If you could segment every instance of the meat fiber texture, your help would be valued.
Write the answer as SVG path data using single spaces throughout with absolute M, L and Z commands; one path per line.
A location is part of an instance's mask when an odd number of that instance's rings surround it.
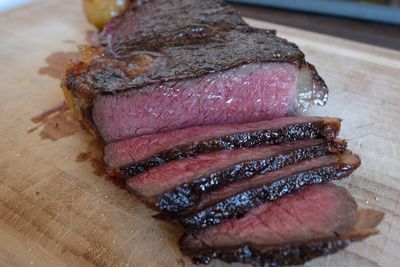
M 303 140 L 321 138 L 333 139 L 338 135 L 340 128 L 340 119 L 336 118 L 318 117 L 287 117 L 266 121 L 262 121 L 253 123 L 229 125 L 206 126 L 189 128 L 133 138 L 106 145 L 104 152 L 104 160 L 108 167 L 110 175 L 114 175 L 122 177 L 131 176 L 141 173 L 146 170 L 166 163 L 175 160 L 179 160 L 201 154 L 213 152 L 220 150 L 246 148 L 291 142 L 299 140 Z
M 197 156 L 202 160 L 214 153 L 224 154 L 224 150 L 245 149 L 258 149 L 279 166 L 270 173 L 257 170 L 247 178 L 234 174 L 232 180 L 221 179 L 222 185 L 207 187 L 205 194 L 187 194 L 199 196 L 191 207 L 174 218 L 192 231 L 182 238 L 183 253 L 194 258 L 196 263 L 207 263 L 214 257 L 230 262 L 237 261 L 259 265 L 299 264 L 314 257 L 334 252 L 346 246 L 350 241 L 360 239 L 376 232 L 375 226 L 383 216 L 375 211 L 356 212 L 354 201 L 344 192 L 333 187 L 319 187 L 314 185 L 349 175 L 361 163 L 357 155 L 334 155 L 320 143 L 318 150 L 308 149 L 281 155 L 287 162 L 280 162 L 265 145 L 277 145 L 292 142 L 305 142 L 309 139 L 334 139 L 340 128 L 339 119 L 324 119 L 284 118 L 277 125 L 283 126 L 278 129 L 262 129 L 266 120 L 290 115 L 314 105 L 324 105 L 328 97 L 328 90 L 324 82 L 296 45 L 278 37 L 275 31 L 253 28 L 246 24 L 236 11 L 221 0 L 163 0 L 141 1 L 133 1 L 125 12 L 108 23 L 100 34 L 98 41 L 83 47 L 81 59 L 67 66 L 62 85 L 67 103 L 81 120 L 93 129 L 105 143 L 105 160 L 111 173 L 126 178 L 173 161 Z M 148 189 L 151 200 L 159 208 L 167 209 L 177 204 L 164 196 L 159 198 Z M 200 169 L 195 176 L 184 177 L 180 180 L 167 179 L 169 190 L 181 183 L 190 181 L 202 173 Z M 241 165 L 248 158 L 264 165 L 260 157 L 253 158 L 244 150 L 235 163 Z M 225 161 L 215 168 L 227 168 Z M 300 119 L 303 123 L 289 124 Z M 344 146 L 335 147 L 343 152 Z M 246 168 L 254 165 L 245 162 Z M 246 127 L 239 131 L 244 122 Z M 207 171 L 217 171 L 211 167 Z
M 186 229 L 191 230 L 203 229 L 220 223 L 226 220 L 242 216 L 253 209 L 266 202 L 272 202 L 284 196 L 316 184 L 320 184 L 335 180 L 342 179 L 348 176 L 360 166 L 360 158 L 356 155 L 347 152 L 339 155 L 329 155 L 319 157 L 283 167 L 274 171 L 256 175 L 247 179 L 239 180 L 203 196 L 193 205 L 188 207 L 177 216 L 163 216 L 167 219 L 171 218 L 184 225 Z M 178 205 L 174 198 L 168 197 L 164 197 L 159 200 L 157 204 L 167 210 Z
M 327 87 L 312 65 L 306 62 L 303 54 L 296 45 L 276 36 L 275 31 L 252 28 L 244 22 L 237 12 L 222 1 L 206 0 L 156 0 L 152 1 L 133 1 L 125 13 L 111 21 L 101 33 L 99 43 L 90 45 L 85 49 L 81 60 L 72 64 L 67 68 L 63 85 L 63 89 L 68 101 L 89 124 L 93 125 L 99 135 L 108 143 L 132 137 L 194 126 L 251 122 L 285 116 L 292 114 L 298 109 L 305 109 L 312 105 L 324 105 L 327 100 Z
M 147 197 L 154 197 L 171 190 L 183 184 L 187 184 L 197 180 L 206 182 L 205 178 L 211 176 L 215 179 L 217 174 L 221 174 L 227 172 L 236 170 L 235 174 L 242 168 L 249 172 L 250 166 L 254 164 L 256 169 L 260 171 L 266 172 L 266 168 L 274 170 L 286 164 L 293 163 L 289 160 L 300 160 L 303 158 L 310 158 L 315 155 L 320 155 L 314 152 L 330 153 L 330 146 L 336 146 L 322 139 L 316 139 L 303 141 L 293 142 L 286 144 L 263 146 L 253 148 L 230 150 L 223 150 L 213 153 L 203 154 L 178 161 L 171 162 L 162 166 L 154 168 L 129 179 L 128 184 L 132 186 L 138 194 Z M 260 162 L 267 159 L 283 157 L 285 155 L 292 156 L 279 165 L 268 163 L 264 165 Z M 212 185 L 216 187 L 221 185 L 217 183 Z
M 130 178 L 127 182 L 128 189 L 147 203 L 152 207 L 157 209 L 157 204 L 161 201 L 168 202 L 167 199 L 170 200 L 170 208 L 176 211 L 188 209 L 197 202 L 201 200 L 202 196 L 228 185 L 236 181 L 248 179 L 258 174 L 271 172 L 295 163 L 333 153 L 342 153 L 346 147 L 346 143 L 340 140 L 334 142 L 321 139 L 301 141 L 278 145 L 264 146 L 248 149 L 226 150 L 208 154 L 204 154 L 176 162 L 171 162 L 167 164 L 147 171 L 137 176 Z
M 148 86 L 141 90 L 132 90 L 126 93 L 114 96 L 100 95 L 96 97 L 93 106 L 93 120 L 103 138 L 108 142 L 119 140 L 134 136 L 149 134 L 197 125 L 230 124 L 256 121 L 277 118 L 294 113 L 296 98 L 296 83 L 298 72 L 297 68 L 290 64 L 269 63 L 271 64 L 248 64 L 240 67 L 199 78 Z
M 212 258 L 217 258 L 230 262 L 236 262 L 251 263 L 258 266 L 265 266 L 296 265 L 304 263 L 312 258 L 333 253 L 347 246 L 350 242 L 362 239 L 377 232 L 375 227 L 383 219 L 383 213 L 372 210 L 357 210 L 357 205 L 353 198 L 347 190 L 332 184 L 316 185 L 280 199 L 275 202 L 262 205 L 250 212 L 242 218 L 229 220 L 217 226 L 193 234 L 186 234 L 182 237 L 180 242 L 183 253 L 192 257 L 195 263 L 209 263 Z

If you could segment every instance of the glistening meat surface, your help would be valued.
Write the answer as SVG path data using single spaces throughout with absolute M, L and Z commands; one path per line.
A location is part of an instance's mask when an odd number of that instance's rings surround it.
M 222 1 L 206 0 L 201 1 L 191 0 L 154 0 L 152 1 L 133 1 L 126 12 L 109 23 L 101 34 L 99 44 L 86 48 L 81 61 L 71 64 L 67 69 L 63 86 L 67 98 L 70 104 L 78 108 L 87 120 L 93 123 L 98 132 L 107 143 L 145 134 L 151 134 L 190 126 L 248 122 L 269 119 L 291 114 L 298 108 L 304 109 L 311 105 L 324 105 L 327 100 L 328 89 L 312 65 L 306 62 L 303 54 L 296 45 L 276 36 L 275 31 L 252 28 L 244 22 L 236 11 Z
M 201 199 L 202 196 L 207 194 L 233 182 L 249 178 L 258 174 L 270 172 L 301 161 L 318 157 L 332 153 L 342 153 L 346 148 L 346 143 L 342 140 L 329 141 L 324 139 L 315 139 L 300 141 L 278 145 L 264 146 L 248 149 L 226 150 L 213 153 L 199 155 L 195 157 L 169 163 L 149 170 L 141 174 L 131 178 L 127 182 L 128 190 L 133 193 L 153 208 L 157 209 L 156 204 L 164 198 L 173 199 L 175 204 L 174 211 L 176 212 L 185 210 L 192 206 Z
M 93 120 L 102 137 L 108 142 L 125 139 L 131 137 L 200 125 L 208 125 L 224 123 L 230 124 L 257 121 L 282 117 L 289 114 L 293 114 L 297 95 L 296 89 L 297 85 L 298 69 L 290 64 L 268 63 L 270 64 L 249 64 L 233 69 L 193 79 L 174 82 L 167 82 L 160 85 L 151 85 L 138 90 L 134 90 L 116 95 L 100 95 L 95 98 L 93 108 Z
M 316 117 L 286 117 L 274 120 L 235 125 L 226 125 L 195 127 L 190 128 L 134 138 L 110 144 L 105 147 L 105 151 L 104 159 L 112 175 L 127 177 L 141 173 L 149 169 L 166 163 L 170 161 L 182 159 L 200 154 L 208 153 L 227 149 L 248 148 L 289 142 L 299 140 L 322 138 L 334 139 L 340 131 L 340 119 L 336 118 Z
M 166 210 L 160 216 L 160 218 L 176 221 L 182 224 L 189 230 L 203 229 L 220 223 L 228 219 L 242 216 L 253 209 L 266 202 L 270 201 L 274 201 L 286 195 L 305 188 L 311 185 L 325 183 L 332 180 L 341 179 L 346 177 L 359 167 L 360 161 L 358 156 L 349 152 L 339 155 L 330 155 L 320 157 L 284 167 L 275 171 L 259 175 L 230 184 L 220 189 L 203 196 L 201 200 L 192 207 L 179 214 L 174 213 L 175 201 L 170 198 L 164 198 L 157 203 L 160 208 Z M 166 215 L 169 211 L 173 215 Z
M 107 24 L 96 42 L 83 48 L 82 58 L 67 67 L 62 86 L 68 104 L 83 121 L 93 128 L 105 145 L 105 160 L 109 174 L 128 179 L 128 188 L 160 213 L 158 217 L 183 224 L 187 233 L 181 240 L 182 252 L 194 258 L 196 263 L 208 263 L 212 258 L 264 265 L 300 264 L 314 257 L 334 252 L 348 245 L 351 241 L 363 238 L 376 232 L 375 227 L 382 217 L 381 213 L 370 210 L 357 211 L 356 203 L 347 192 L 334 186 L 314 186 L 328 181 L 347 177 L 361 164 L 358 156 L 345 151 L 346 147 L 344 141 L 334 140 L 340 130 L 340 120 L 328 118 L 287 118 L 265 122 L 275 118 L 291 115 L 312 105 L 324 105 L 328 97 L 328 90 L 324 82 L 296 45 L 278 37 L 274 30 L 257 29 L 249 26 L 234 9 L 220 0 L 140 0 L 131 2 L 127 10 Z
M 195 263 L 207 263 L 213 258 L 218 258 L 230 262 L 236 262 L 251 263 L 258 266 L 296 265 L 301 264 L 315 257 L 335 252 L 345 247 L 352 241 L 359 240 L 377 232 L 375 228 L 384 215 L 380 212 L 372 210 L 357 210 L 357 206 L 352 196 L 345 189 L 331 184 L 325 185 L 315 185 L 291 195 L 286 196 L 273 203 L 264 204 L 248 213 L 242 218 L 228 220 L 214 227 L 194 233 L 184 235 L 180 242 L 183 253 L 192 257 Z

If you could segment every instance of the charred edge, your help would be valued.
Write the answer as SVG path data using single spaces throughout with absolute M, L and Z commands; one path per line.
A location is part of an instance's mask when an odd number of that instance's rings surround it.
M 304 172 L 279 180 L 267 185 L 240 193 L 232 197 L 222 201 L 206 209 L 199 212 L 192 216 L 182 219 L 178 218 L 177 221 L 185 226 L 186 230 L 193 231 L 203 229 L 218 224 L 227 219 L 235 217 L 237 218 L 241 217 L 249 211 L 253 209 L 267 201 L 273 201 L 287 194 L 297 191 L 310 185 L 324 183 L 336 179 L 340 179 L 351 174 L 358 166 L 344 164 L 339 166 L 328 166 Z
M 322 125 L 321 135 L 328 139 L 335 139 L 340 130 L 341 125 L 341 120 L 336 120 L 328 119 L 329 121 L 322 122 L 323 127 Z
M 333 150 L 339 152 L 345 151 L 345 146 L 331 142 L 327 142 L 322 144 L 306 147 L 290 151 L 285 151 L 279 154 L 263 159 L 239 163 L 224 170 L 214 172 L 198 178 L 190 183 L 187 183 L 177 187 L 174 191 L 168 192 L 157 198 L 155 205 L 163 212 L 172 213 L 179 213 L 191 208 L 202 198 L 202 195 L 222 187 L 227 184 L 240 180 L 249 178 L 259 174 L 262 174 L 276 170 L 288 165 L 297 163 L 303 160 L 311 159 L 329 154 Z
M 87 74 L 89 66 L 88 64 L 82 61 L 78 61 L 68 66 L 65 72 L 65 77 L 63 83 L 64 85 L 75 97 L 84 99 L 86 104 L 92 102 L 96 94 L 87 83 L 83 82 L 81 77 Z
M 330 240 L 316 241 L 305 244 L 291 244 L 275 248 L 265 249 L 265 250 L 253 248 L 250 246 L 243 246 L 237 249 L 225 250 L 212 250 L 196 254 L 191 253 L 183 249 L 183 253 L 190 256 L 194 264 L 209 264 L 212 259 L 219 259 L 228 263 L 237 262 L 252 264 L 255 266 L 272 266 L 295 265 L 300 265 L 314 258 L 338 252 L 340 250 L 348 246 L 351 242 L 351 240 L 344 240 L 338 239 L 336 240 Z
M 330 142 L 330 146 L 329 148 L 330 152 L 336 154 L 340 154 L 347 150 L 347 144 L 346 140 L 340 139 L 335 139 L 335 140 Z
M 336 123 L 319 121 L 300 124 L 293 124 L 277 129 L 238 133 L 230 134 L 223 137 L 204 141 L 192 144 L 177 147 L 159 154 L 146 160 L 133 164 L 128 165 L 120 168 L 123 177 L 130 177 L 143 172 L 149 169 L 166 163 L 170 161 L 177 160 L 197 155 L 197 154 L 214 152 L 219 150 L 226 149 L 249 148 L 261 145 L 268 145 L 277 144 L 299 140 L 308 139 L 314 139 L 320 137 L 325 137 L 330 139 L 335 138 L 341 126 Z

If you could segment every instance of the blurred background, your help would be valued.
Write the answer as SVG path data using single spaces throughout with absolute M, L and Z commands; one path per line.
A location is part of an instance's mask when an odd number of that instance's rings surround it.
M 327 34 L 374 45 L 400 50 L 400 0 L 225 0 L 235 6 L 244 16 L 293 27 L 317 32 Z M 0 0 L 0 12 L 14 8 L 24 4 L 28 4 L 36 0 Z
M 230 2 L 241 4 L 259 5 L 260 6 L 280 8 L 289 10 L 311 12 L 328 15 L 346 17 L 354 19 L 359 19 L 386 23 L 400 25 L 400 21 L 399 6 L 400 0 L 230 0 Z
M 279 24 L 336 36 L 352 40 L 379 46 L 400 50 L 400 0 L 227 0 L 241 11 L 242 15 Z

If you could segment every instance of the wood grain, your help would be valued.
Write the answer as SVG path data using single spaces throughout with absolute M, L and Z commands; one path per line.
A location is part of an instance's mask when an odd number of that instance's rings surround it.
M 152 213 L 128 193 L 93 172 L 90 160 L 76 162 L 77 155 L 88 151 L 92 138 L 81 130 L 56 141 L 41 139 L 40 133 L 43 129 L 43 125 L 33 132 L 27 131 L 36 126 L 30 119 L 34 116 L 60 103 L 62 96 L 57 79 L 39 74 L 40 69 L 47 66 L 46 57 L 57 52 L 74 52 L 78 43 L 83 43 L 87 31 L 92 29 L 83 18 L 79 1 L 60 1 L 42 0 L 28 6 L 2 14 L 0 18 L 0 134 L 0 266 L 191 266 L 190 260 L 182 256 L 176 244 L 180 230 L 173 226 L 155 220 L 151 217 Z M 350 148 L 361 155 L 363 162 L 362 166 L 351 178 L 341 182 L 354 194 L 360 206 L 386 211 L 385 219 L 379 228 L 381 233 L 362 242 L 354 244 L 344 251 L 331 256 L 314 260 L 306 266 L 399 266 L 400 234 L 400 119 L 400 53 L 398 52 L 272 24 L 249 20 L 251 24 L 261 27 L 276 28 L 281 36 L 297 43 L 308 56 L 308 60 L 315 63 L 331 90 L 330 99 L 326 108 L 313 110 L 312 114 L 339 116 L 344 118 L 342 136 L 348 139 Z M 217 261 L 213 266 L 226 266 Z

